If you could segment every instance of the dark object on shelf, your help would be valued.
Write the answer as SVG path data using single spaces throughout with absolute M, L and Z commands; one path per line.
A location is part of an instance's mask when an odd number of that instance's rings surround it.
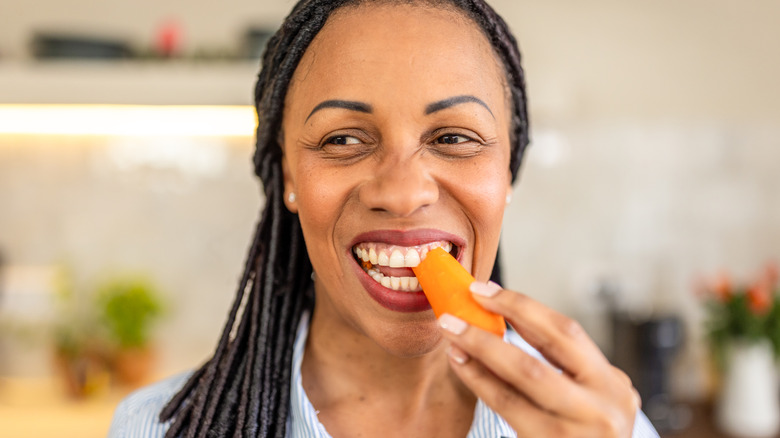
M 688 407 L 674 403 L 670 400 L 669 383 L 672 362 L 682 343 L 683 337 L 683 329 L 681 319 L 675 316 L 667 316 L 638 320 L 621 313 L 612 313 L 613 333 L 613 364 L 626 372 L 642 397 L 642 409 L 660 433 L 682 430 L 690 423 L 691 412 Z
M 265 49 L 267 43 L 273 34 L 274 30 L 263 28 L 251 28 L 246 31 L 244 38 L 243 48 L 244 56 L 248 59 L 260 59 Z
M 61 59 L 83 58 L 90 59 L 116 59 L 129 58 L 134 56 L 130 47 L 125 41 L 97 37 L 70 35 L 50 33 L 36 33 L 33 38 L 31 45 L 34 56 L 40 59 L 50 59 L 54 58 Z

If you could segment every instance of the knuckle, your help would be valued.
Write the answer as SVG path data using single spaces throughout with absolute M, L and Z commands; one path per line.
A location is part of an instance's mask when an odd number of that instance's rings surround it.
M 565 337 L 572 339 L 579 339 L 585 335 L 585 331 L 579 322 L 573 319 L 563 316 L 561 316 L 559 324 L 561 331 Z
M 617 429 L 613 421 L 611 421 L 610 417 L 601 417 L 597 429 L 598 427 L 599 436 L 606 437 L 612 437 L 617 436 Z
M 623 423 L 618 415 L 611 415 L 606 413 L 599 416 L 596 425 L 598 433 L 598 436 L 605 437 L 616 437 L 621 436 L 623 428 Z
M 637 389 L 633 385 L 631 378 L 621 369 L 613 367 L 613 373 L 622 386 L 618 388 L 620 392 L 620 401 L 621 405 L 627 407 L 627 411 L 632 411 L 635 409 L 641 408 L 641 397 Z
M 628 387 L 633 388 L 633 383 L 631 379 L 626 372 L 618 368 L 613 366 L 613 368 L 612 366 L 613 372 L 616 377 L 623 385 Z
M 641 409 L 642 405 L 642 399 L 640 393 L 634 388 L 632 388 L 632 395 L 634 407 L 638 410 Z
M 541 378 L 546 370 L 546 365 L 543 364 L 538 360 L 532 357 L 526 357 L 523 361 L 522 370 L 523 374 L 528 378 L 533 380 L 537 380 Z
M 565 438 L 575 437 L 576 435 L 573 430 L 568 423 L 560 421 L 556 421 L 551 424 L 550 428 L 550 433 L 548 436 L 554 437 Z

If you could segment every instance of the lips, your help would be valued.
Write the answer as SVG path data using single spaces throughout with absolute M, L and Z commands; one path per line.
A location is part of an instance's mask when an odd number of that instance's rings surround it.
M 391 310 L 402 312 L 416 312 L 430 309 L 430 305 L 421 290 L 411 268 L 417 265 L 424 258 L 428 251 L 436 247 L 443 247 L 458 258 L 464 245 L 464 240 L 455 235 L 432 229 L 423 229 L 410 231 L 381 230 L 364 233 L 356 237 L 349 248 L 353 256 L 356 274 L 369 295 L 382 306 Z

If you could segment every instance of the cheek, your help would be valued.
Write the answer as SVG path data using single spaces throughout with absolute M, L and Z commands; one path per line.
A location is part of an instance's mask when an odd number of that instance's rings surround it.
M 508 156 L 507 160 L 503 159 L 489 160 L 479 163 L 475 163 L 467 169 L 452 174 L 451 184 L 457 185 L 463 204 L 479 231 L 484 232 L 489 231 L 502 222 L 509 182 L 508 171 Z M 495 230 L 496 235 L 501 230 Z
M 347 175 L 329 170 L 325 170 L 302 161 L 297 168 L 298 174 L 303 177 L 298 179 L 297 190 L 298 213 L 308 246 L 322 251 L 326 246 L 332 246 L 332 238 L 338 222 L 344 211 L 345 203 L 349 196 L 351 184 Z
M 486 247 L 493 247 L 497 246 L 500 234 L 506 202 L 507 184 L 506 178 L 494 173 L 475 182 L 471 189 L 472 200 L 469 209 L 478 239 L 478 243 Z
M 472 272 L 476 278 L 485 280 L 489 277 L 499 242 L 506 203 L 507 188 L 509 184 L 508 163 L 504 167 L 504 160 L 493 160 L 460 172 L 453 173 L 449 181 L 451 189 L 456 201 L 465 213 L 474 234 L 473 246 L 470 251 Z

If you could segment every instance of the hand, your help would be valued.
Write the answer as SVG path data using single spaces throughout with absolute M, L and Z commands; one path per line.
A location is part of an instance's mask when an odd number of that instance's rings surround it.
M 474 282 L 471 287 L 474 297 L 484 308 L 502 315 L 528 343 L 539 351 L 556 369 L 531 356 L 516 346 L 506 343 L 495 335 L 468 324 L 450 315 L 442 315 L 439 320 L 446 338 L 450 341 L 449 359 L 454 372 L 479 398 L 505 419 L 520 437 L 630 437 L 640 401 L 639 395 L 626 374 L 612 366 L 578 323 L 519 293 L 504 290 L 494 283 Z

